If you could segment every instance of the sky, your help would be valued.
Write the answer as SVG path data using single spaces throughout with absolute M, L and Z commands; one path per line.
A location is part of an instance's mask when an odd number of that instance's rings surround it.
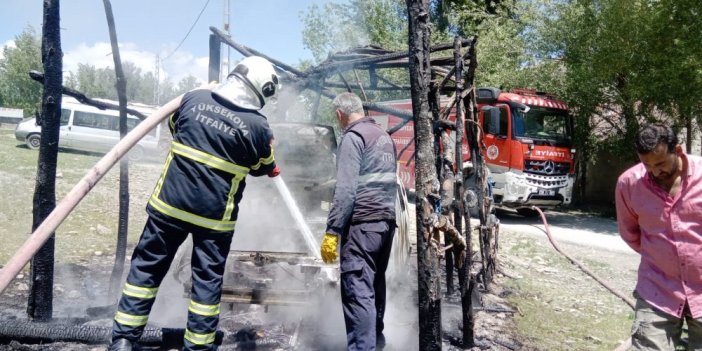
M 229 19 L 231 36 L 235 41 L 289 64 L 297 64 L 300 59 L 311 59 L 313 54 L 303 46 L 301 13 L 313 4 L 322 5 L 330 0 L 116 0 L 111 0 L 122 61 L 131 61 L 144 72 L 155 71 L 158 54 L 161 58 L 160 71 L 161 78 L 168 77 L 174 84 L 191 74 L 202 81 L 207 81 L 210 27 L 223 28 L 225 20 L 225 6 L 229 5 Z M 64 54 L 63 63 L 64 71 L 74 71 L 79 63 L 86 63 L 101 67 L 113 67 L 113 58 L 109 55 L 111 47 L 103 0 L 65 0 L 60 2 L 62 50 Z M 37 34 L 41 34 L 43 2 L 38 0 L 2 0 L 0 15 L 0 46 L 13 45 L 14 38 L 29 26 L 33 26 Z M 235 62 L 243 57 L 235 50 L 230 48 L 231 61 Z M 202 15 L 188 34 L 201 11 Z M 222 47 L 225 57 L 228 49 Z

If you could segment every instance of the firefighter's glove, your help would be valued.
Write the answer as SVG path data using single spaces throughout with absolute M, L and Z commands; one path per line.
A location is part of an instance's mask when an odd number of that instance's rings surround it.
M 336 260 L 337 256 L 338 235 L 333 234 L 329 233 L 325 233 L 325 235 L 322 241 L 320 250 L 322 259 L 326 263 L 331 263 Z
M 279 166 L 276 165 L 274 169 L 270 171 L 267 175 L 272 178 L 278 176 L 280 174 L 280 170 Z

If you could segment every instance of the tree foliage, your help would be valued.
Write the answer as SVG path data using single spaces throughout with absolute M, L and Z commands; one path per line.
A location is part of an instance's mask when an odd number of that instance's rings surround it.
M 479 35 L 477 82 L 479 86 L 514 87 L 528 87 L 551 92 L 569 102 L 577 119 L 580 147 L 594 150 L 604 140 L 627 147 L 642 122 L 661 121 L 672 124 L 679 130 L 690 128 L 695 117 L 702 121 L 702 27 L 697 24 L 702 12 L 702 3 L 697 0 L 531 0 L 519 1 L 479 0 L 432 0 L 431 15 L 434 23 L 433 42 L 446 41 L 456 34 L 465 37 Z M 354 0 L 344 4 L 328 4 L 323 7 L 312 6 L 304 15 L 305 27 L 303 34 L 305 45 L 312 50 L 318 63 L 331 52 L 342 51 L 354 46 L 372 44 L 396 50 L 406 49 L 406 11 L 404 2 L 392 0 Z
M 699 40 L 702 31 L 696 23 L 702 11 L 702 3 L 695 0 L 664 0 L 658 1 L 606 0 L 588 1 L 581 0 L 569 2 L 546 1 L 548 16 L 539 24 L 538 35 L 543 51 L 559 57 L 565 63 L 564 82 L 565 94 L 578 120 L 581 147 L 596 149 L 598 145 L 618 148 L 631 159 L 634 155 L 630 150 L 631 142 L 641 123 L 659 121 L 671 124 L 678 130 L 691 127 L 692 116 L 701 112 L 702 80 L 702 47 Z
M 41 59 L 41 43 L 35 30 L 31 27 L 27 27 L 20 34 L 15 37 L 14 46 L 5 46 L 3 50 L 3 55 L 0 59 L 0 105 L 5 107 L 20 108 L 25 109 L 25 114 L 30 113 L 38 108 L 41 103 L 41 85 L 37 84 L 29 77 L 28 72 L 32 70 L 43 71 Z
M 191 75 L 184 78 L 175 85 L 169 80 L 158 81 L 152 72 L 144 72 L 129 61 L 123 63 L 123 69 L 127 85 L 127 99 L 131 102 L 138 102 L 150 104 L 158 104 L 163 101 L 169 100 L 176 96 L 192 89 L 200 85 L 198 79 Z M 88 96 L 116 100 L 117 92 L 115 86 L 116 78 L 114 68 L 98 68 L 89 64 L 79 64 L 75 73 L 71 72 L 66 76 L 65 85 L 82 92 Z
M 15 37 L 14 46 L 6 46 L 3 50 L 3 55 L 0 59 L 0 106 L 25 109 L 25 115 L 30 115 L 39 108 L 41 103 L 42 85 L 31 79 L 28 73 L 33 70 L 42 72 L 43 68 L 41 60 L 41 41 L 33 27 L 28 27 Z M 157 80 L 154 72 L 144 72 L 134 64 L 130 62 L 123 62 L 123 68 L 127 83 L 127 101 L 151 104 L 159 104 L 196 87 L 201 84 L 197 78 L 191 75 L 184 78 L 176 84 L 167 79 Z M 116 76 L 113 68 L 98 68 L 88 63 L 79 63 L 75 72 L 64 72 L 64 85 L 79 91 L 92 98 L 99 98 L 117 100 L 117 91 L 115 86 Z
M 536 64 L 539 52 L 528 47 L 529 33 L 533 32 L 532 20 L 539 15 L 539 6 L 531 1 L 518 2 L 491 0 L 432 0 L 430 4 L 431 16 L 434 27 L 430 37 L 433 44 L 450 43 L 456 34 L 466 39 L 478 34 L 478 56 L 479 68 L 476 79 L 478 84 L 508 88 L 527 86 L 540 89 L 553 86 L 542 79 L 533 79 L 537 76 L 552 76 L 562 71 L 559 64 L 551 62 Z M 312 5 L 304 15 L 303 43 L 312 51 L 317 62 L 323 61 L 328 54 L 363 45 L 376 45 L 391 50 L 407 50 L 407 18 L 405 2 L 396 0 L 352 0 L 345 4 L 330 3 L 323 6 Z M 449 51 L 442 53 L 434 53 L 436 57 L 451 55 Z M 410 80 L 405 76 L 396 78 L 405 83 Z
M 327 58 L 327 54 L 343 51 L 354 47 L 372 44 L 391 50 L 406 48 L 407 38 L 406 6 L 404 1 L 398 0 L 351 0 L 346 3 L 327 3 L 320 7 L 315 4 L 310 6 L 307 11 L 301 15 L 304 24 L 303 33 L 303 42 L 305 47 L 311 50 L 316 62 L 320 62 Z

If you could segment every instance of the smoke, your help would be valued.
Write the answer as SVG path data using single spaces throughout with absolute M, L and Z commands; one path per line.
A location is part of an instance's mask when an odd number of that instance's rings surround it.
M 294 339 L 298 349 L 313 350 L 344 349 L 346 344 L 346 334 L 338 282 L 329 282 L 317 268 L 282 262 L 257 266 L 251 263 L 228 260 L 225 276 L 225 286 L 249 289 L 255 288 L 278 294 L 280 305 L 273 304 L 266 306 L 244 304 L 234 305 L 223 304 L 220 328 L 231 326 L 259 326 L 261 330 L 271 332 L 284 329 Z M 321 242 L 325 227 L 326 217 L 334 186 L 336 141 L 333 128 L 308 123 L 310 102 L 296 92 L 280 95 L 276 103 L 268 107 L 267 116 L 275 137 L 274 145 L 277 163 L 281 168 L 281 174 L 316 241 Z M 270 178 L 264 177 L 247 177 L 243 199 L 238 206 L 239 213 L 231 250 L 291 253 L 299 253 L 313 257 L 288 207 Z M 387 343 L 395 349 L 412 350 L 417 348 L 417 331 L 416 284 L 409 273 L 413 269 L 404 263 L 388 272 L 387 306 L 385 317 L 385 334 Z M 162 284 L 149 319 L 149 325 L 157 327 L 185 327 L 189 298 L 183 282 L 190 282 L 190 243 L 182 246 Z M 112 324 L 111 317 L 104 324 Z M 107 305 L 117 304 L 107 301 Z
M 416 288 L 417 286 L 415 268 L 408 264 L 403 267 L 389 270 L 386 278 L 388 282 L 387 287 L 387 301 L 385 317 L 385 328 L 384 332 L 386 339 L 387 345 L 393 349 L 404 350 L 418 350 L 418 314 Z

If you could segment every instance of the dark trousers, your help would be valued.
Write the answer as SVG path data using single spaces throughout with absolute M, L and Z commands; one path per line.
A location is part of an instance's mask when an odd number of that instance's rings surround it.
M 394 223 L 386 221 L 354 223 L 342 237 L 340 257 L 341 281 L 341 293 L 347 336 L 348 350 L 376 350 L 376 337 L 383 338 L 384 325 L 383 321 L 386 299 L 386 288 L 385 273 L 388 264 L 394 231 Z
M 124 338 L 134 342 L 139 339 L 144 329 L 158 289 L 173 260 L 179 246 L 184 242 L 189 232 L 193 235 L 192 270 L 192 291 L 184 342 L 186 350 L 215 350 L 214 337 L 219 319 L 219 307 L 224 269 L 233 233 L 212 232 L 182 223 L 176 224 L 155 218 L 149 217 L 141 237 L 132 257 L 131 266 L 119 304 L 113 327 L 112 340 Z

